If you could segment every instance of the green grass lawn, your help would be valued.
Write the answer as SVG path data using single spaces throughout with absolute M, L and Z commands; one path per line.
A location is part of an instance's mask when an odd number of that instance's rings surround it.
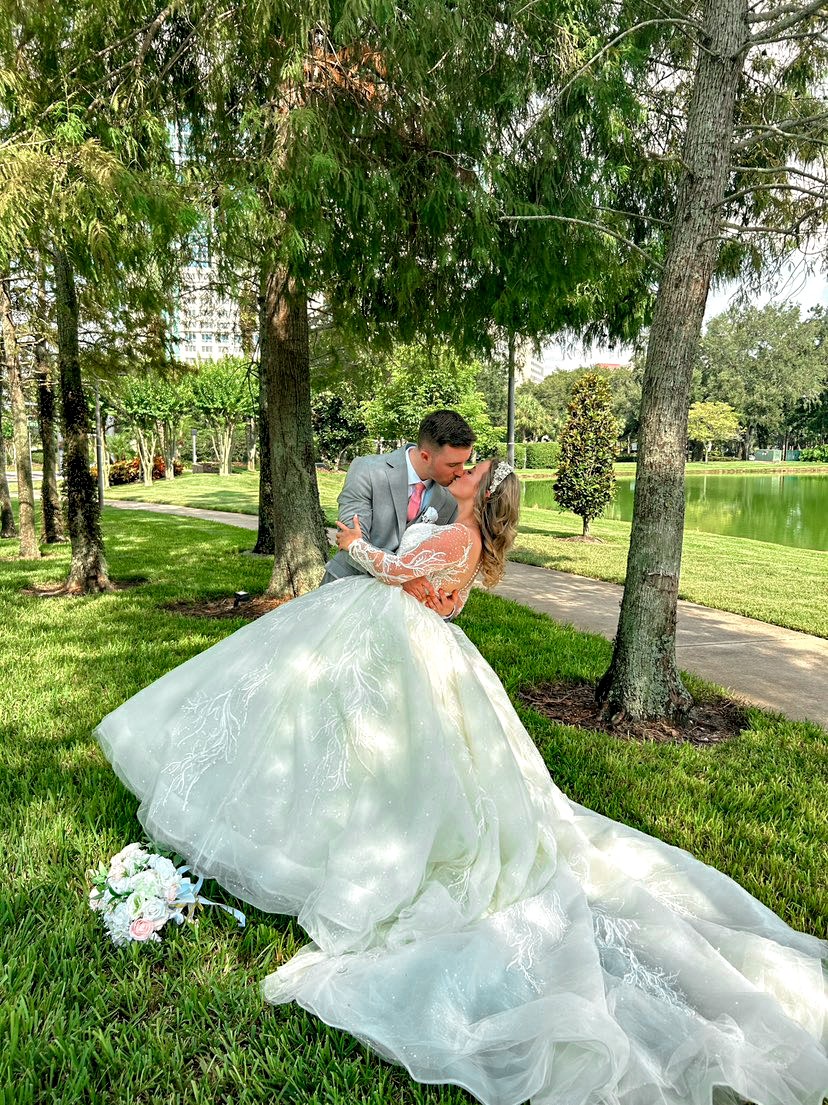
M 828 553 L 687 530 L 684 542 L 680 598 L 821 636 L 828 636 Z M 585 544 L 564 540 L 581 532 L 581 521 L 568 512 L 527 507 L 523 512 L 517 541 L 511 556 L 514 560 L 617 583 L 624 582 L 630 529 L 628 521 L 598 520 L 590 528 L 603 544 Z M 157 481 L 150 489 L 135 485 L 111 489 L 110 498 L 163 502 L 256 514 L 259 478 L 246 472 L 224 478 L 210 475 L 181 477 L 174 481 Z M 319 473 L 320 500 L 331 525 L 336 516 L 336 498 L 344 477 L 341 473 Z
M 49 548 L 42 562 L 15 562 L 15 542 L 0 544 L 0 744 L 0 838 L 5 876 L 0 881 L 0 957 L 4 998 L 0 1011 L 0 1099 L 9 1105 L 117 1105 L 257 1105 L 277 1101 L 306 1105 L 459 1105 L 472 1099 L 456 1088 L 418 1086 L 345 1034 L 326 1028 L 297 1007 L 265 1006 L 257 983 L 305 942 L 293 921 L 249 910 L 246 931 L 219 911 L 205 912 L 198 925 L 164 934 L 163 943 L 117 950 L 108 944 L 98 920 L 87 907 L 84 872 L 142 834 L 134 815 L 137 803 L 111 772 L 90 733 L 102 716 L 161 674 L 233 631 L 239 625 L 167 614 L 161 603 L 263 589 L 270 564 L 239 554 L 251 542 L 244 532 L 194 520 L 108 510 L 103 525 L 112 573 L 120 581 L 148 578 L 150 583 L 90 599 L 44 599 L 21 594 L 23 588 L 66 576 L 67 547 Z M 792 723 L 751 710 L 747 730 L 730 743 L 709 749 L 633 743 L 555 725 L 523 707 L 522 716 L 560 787 L 575 800 L 684 848 L 726 872 L 795 926 L 828 937 L 828 734 L 813 725 Z M 596 679 L 608 662 L 610 645 L 491 595 L 473 593 L 459 623 L 499 673 L 510 692 L 542 679 Z M 207 896 L 222 898 L 221 890 L 208 885 Z

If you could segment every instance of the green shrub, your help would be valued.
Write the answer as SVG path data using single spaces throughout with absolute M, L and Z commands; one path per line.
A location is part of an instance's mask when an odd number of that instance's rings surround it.
M 531 469 L 552 469 L 557 467 L 561 451 L 560 443 L 556 441 L 548 442 L 534 442 L 526 444 L 526 462 L 525 467 Z
M 800 455 L 800 460 L 821 463 L 828 463 L 828 444 L 824 444 L 813 447 L 802 449 Z
M 527 445 L 524 443 L 515 443 L 515 468 L 527 468 Z M 495 444 L 492 449 L 485 451 L 480 450 L 479 452 L 481 459 L 494 455 L 499 455 L 505 459 L 507 456 L 507 443 L 502 441 Z

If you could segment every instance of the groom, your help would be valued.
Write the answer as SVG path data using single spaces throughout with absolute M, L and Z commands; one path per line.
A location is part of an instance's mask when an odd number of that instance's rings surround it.
M 389 552 L 397 551 L 405 529 L 414 522 L 426 519 L 442 526 L 451 523 L 457 514 L 457 503 L 446 489 L 462 475 L 472 450 L 475 434 L 463 418 L 453 410 L 437 410 L 426 416 L 419 427 L 417 445 L 404 446 L 389 454 L 376 454 L 355 458 L 350 466 L 339 499 L 339 520 L 351 526 L 354 514 L 358 515 L 363 535 L 371 545 Z M 453 613 L 453 600 L 440 599 L 426 579 L 418 579 L 404 585 L 404 589 L 431 606 L 445 617 Z M 342 550 L 328 562 L 322 584 L 349 575 L 364 574 Z

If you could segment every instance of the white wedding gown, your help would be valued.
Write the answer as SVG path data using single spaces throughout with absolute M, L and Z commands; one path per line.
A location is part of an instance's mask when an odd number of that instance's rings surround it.
M 341 579 L 275 610 L 164 676 L 105 718 L 96 734 L 119 776 L 141 800 L 139 817 L 151 839 L 185 855 L 193 868 L 262 910 L 296 915 L 312 941 L 264 982 L 265 997 L 275 1003 L 296 1001 L 326 1022 L 354 1034 L 423 1082 L 459 1084 L 490 1105 L 702 1105 L 746 1099 L 765 1105 L 819 1105 L 828 1091 L 826 942 L 795 931 L 725 875 L 665 843 L 575 804 L 558 790 L 495 674 L 463 632 L 385 581 L 361 576 Z M 390 583 L 421 573 L 448 587 L 465 573 L 469 552 L 466 529 L 417 524 L 408 530 L 398 559 L 357 543 L 351 554 Z

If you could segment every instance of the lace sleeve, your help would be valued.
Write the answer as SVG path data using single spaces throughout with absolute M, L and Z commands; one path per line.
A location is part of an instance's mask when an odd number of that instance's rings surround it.
M 386 583 L 402 585 L 406 581 L 421 577 L 443 576 L 449 573 L 461 578 L 468 566 L 473 544 L 469 530 L 463 525 L 446 526 L 412 550 L 401 556 L 372 547 L 363 537 L 354 541 L 348 551 L 351 558 L 357 566 Z

